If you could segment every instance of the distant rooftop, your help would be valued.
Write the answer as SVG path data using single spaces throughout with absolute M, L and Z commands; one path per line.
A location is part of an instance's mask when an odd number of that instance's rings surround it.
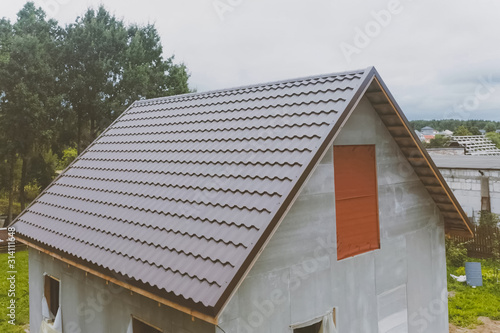
M 482 156 L 460 155 L 456 155 L 438 156 L 434 155 L 432 158 L 438 168 L 443 168 L 447 169 L 451 168 L 458 169 L 481 169 L 500 170 L 500 156 Z
M 484 135 L 471 135 L 469 136 L 452 136 L 452 140 L 457 142 L 462 145 L 466 148 L 466 155 L 472 155 L 479 156 L 477 155 L 486 156 L 500 156 L 500 151 L 492 141 Z

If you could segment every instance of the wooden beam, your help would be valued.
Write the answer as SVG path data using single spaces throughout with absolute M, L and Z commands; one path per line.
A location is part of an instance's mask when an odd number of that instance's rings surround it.
M 137 287 L 104 274 L 93 269 L 80 264 L 72 260 L 32 243 L 24 238 L 17 236 L 17 239 L 28 246 L 34 249 L 42 252 L 52 257 L 93 275 L 103 279 L 107 282 L 110 282 L 155 301 L 182 312 L 214 325 L 218 325 L 218 318 L 210 316 L 200 312 L 178 304 Z

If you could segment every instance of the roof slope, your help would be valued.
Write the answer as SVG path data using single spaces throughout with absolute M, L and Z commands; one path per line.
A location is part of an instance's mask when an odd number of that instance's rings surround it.
M 216 317 L 286 212 L 294 198 L 353 107 L 377 75 L 373 67 L 366 70 L 298 79 L 232 89 L 136 102 L 125 112 L 61 175 L 33 202 L 15 222 L 18 234 L 25 240 L 79 261 L 107 274 L 118 274 L 141 288 L 155 291 L 167 299 L 211 316 Z

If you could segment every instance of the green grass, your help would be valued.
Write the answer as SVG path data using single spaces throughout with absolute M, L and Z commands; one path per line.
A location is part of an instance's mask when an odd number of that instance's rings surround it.
M 449 298 L 449 318 L 450 322 L 458 326 L 471 328 L 481 323 L 478 319 L 479 316 L 488 317 L 493 320 L 500 320 L 500 283 L 497 283 L 496 269 L 500 267 L 500 261 L 473 259 L 472 258 L 467 261 L 481 262 L 483 278 L 483 287 L 472 288 L 463 283 L 458 282 L 451 278 L 449 274 L 460 275 L 465 275 L 465 271 L 463 267 L 448 267 L 448 290 L 456 294 Z
M 16 293 L 15 297 L 16 301 L 16 317 L 14 326 L 8 323 L 9 318 L 7 316 L 8 311 L 7 307 L 10 301 L 10 297 L 8 297 L 8 292 L 10 283 L 7 279 L 8 263 L 8 254 L 4 253 L 0 254 L 0 332 L 9 332 L 16 333 L 21 332 L 23 333 L 29 322 L 29 298 L 28 275 L 28 252 L 25 251 L 15 253 L 15 268 L 17 272 L 16 277 Z

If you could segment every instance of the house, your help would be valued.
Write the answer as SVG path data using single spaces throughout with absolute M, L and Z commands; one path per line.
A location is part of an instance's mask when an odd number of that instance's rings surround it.
M 487 211 L 500 214 L 500 159 L 496 156 L 481 156 L 457 155 L 439 156 L 431 154 L 432 158 L 449 186 L 452 190 L 465 212 L 477 222 L 480 215 L 480 211 Z
M 449 137 L 453 136 L 453 132 L 449 130 L 444 130 L 444 131 L 437 133 L 444 136 Z
M 331 332 L 446 332 L 448 325 L 444 233 L 471 236 L 470 222 L 375 69 L 360 70 L 135 102 L 93 143 L 13 222 L 19 239 L 30 246 L 30 321 L 33 331 L 39 327 L 65 332 L 223 332 L 230 333 Z
M 415 131 L 416 134 L 418 139 L 422 142 L 426 141 L 425 140 L 425 137 L 424 136 L 420 131 L 416 130 Z
M 434 135 L 438 132 L 436 130 L 431 127 L 427 126 L 426 126 L 422 128 L 421 131 L 424 135 Z

